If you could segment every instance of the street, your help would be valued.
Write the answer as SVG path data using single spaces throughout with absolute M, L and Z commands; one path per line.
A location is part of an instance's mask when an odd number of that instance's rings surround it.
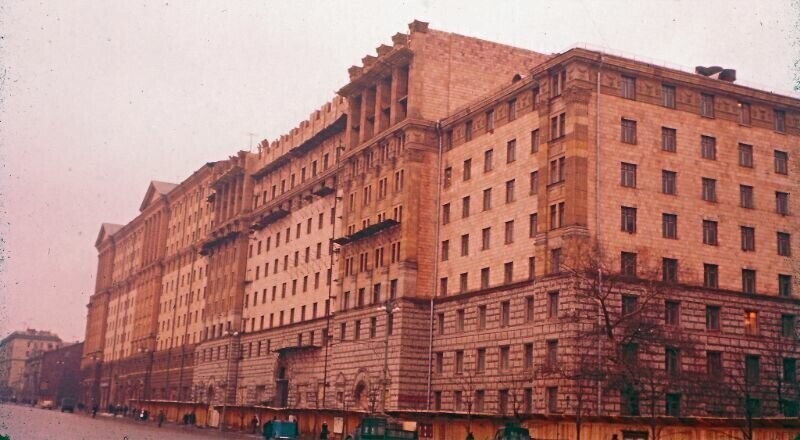
M 167 424 L 160 428 L 153 422 L 138 422 L 134 420 L 98 414 L 95 419 L 84 413 L 62 413 L 57 410 L 45 410 L 22 405 L 0 404 L 0 437 L 6 435 L 12 440 L 50 440 L 54 439 L 75 440 L 151 440 L 169 439 L 174 440 L 209 439 L 256 439 L 260 437 L 235 433 L 223 433 L 213 430 Z

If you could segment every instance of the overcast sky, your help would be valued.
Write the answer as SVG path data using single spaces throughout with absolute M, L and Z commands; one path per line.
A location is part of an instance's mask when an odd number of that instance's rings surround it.
M 347 81 L 347 69 L 399 31 L 403 33 L 414 18 L 429 22 L 432 28 L 483 38 L 546 53 L 560 52 L 582 42 L 677 65 L 715 64 L 737 69 L 739 78 L 788 95 L 793 87 L 794 63 L 798 58 L 798 11 L 791 1 L 479 1 L 280 1 L 125 1 L 4 1 L 0 8 L 0 87 L 0 189 L 4 262 L 0 278 L 0 336 L 25 326 L 53 330 L 67 340 L 84 339 L 85 305 L 94 287 L 96 256 L 94 243 L 101 222 L 127 223 L 136 215 L 150 179 L 179 182 L 205 162 L 220 159 L 249 146 L 249 137 L 273 139 L 289 130 L 330 98 Z

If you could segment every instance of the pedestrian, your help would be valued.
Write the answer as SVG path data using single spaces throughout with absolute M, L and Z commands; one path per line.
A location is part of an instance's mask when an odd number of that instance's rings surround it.
M 98 411 L 98 405 L 95 403 L 92 407 L 92 418 L 95 418 Z
M 259 424 L 259 422 L 255 414 L 253 416 L 250 423 L 252 432 L 254 435 L 257 431 Z
M 319 437 L 319 440 L 328 440 L 328 436 L 329 434 L 328 430 L 328 426 L 326 422 L 323 422 L 322 425 Z
M 163 411 L 164 410 L 160 410 L 158 414 L 158 427 L 161 427 L 165 419 L 165 415 Z
M 465 439 L 466 440 L 474 440 L 474 436 L 472 432 L 470 431 L 469 431 Z

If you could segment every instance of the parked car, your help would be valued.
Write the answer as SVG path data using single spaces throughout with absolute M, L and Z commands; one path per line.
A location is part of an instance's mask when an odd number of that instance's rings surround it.
M 403 429 L 402 424 L 391 421 L 387 418 L 383 417 L 367 417 L 362 420 L 353 433 L 349 434 L 346 438 L 348 440 L 417 440 L 418 436 L 417 432 Z
M 65 412 L 67 411 L 71 413 L 74 413 L 75 403 L 75 399 L 71 398 L 63 398 L 61 404 L 61 412 Z
M 266 440 L 294 440 L 298 439 L 298 426 L 296 422 L 292 421 L 287 421 L 273 420 L 265 424 L 263 435 Z
M 530 434 L 528 429 L 514 423 L 507 423 L 504 427 L 497 430 L 493 438 L 495 440 L 531 440 Z
M 56 406 L 53 400 L 46 399 L 39 402 L 39 407 L 43 409 L 52 409 Z

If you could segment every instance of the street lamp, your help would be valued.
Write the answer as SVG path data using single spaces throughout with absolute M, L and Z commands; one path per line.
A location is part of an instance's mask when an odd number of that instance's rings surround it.
M 240 332 L 236 331 L 231 332 L 227 329 L 223 334 L 229 336 L 229 339 L 227 353 L 227 359 L 226 376 L 224 393 L 223 398 L 223 403 L 219 426 L 220 431 L 224 431 L 225 416 L 227 403 L 228 399 L 228 394 L 230 386 L 230 376 L 231 360 L 233 357 L 233 351 L 232 346 L 233 338 L 238 336 Z
M 386 412 L 388 389 L 388 362 L 389 340 L 389 324 L 391 317 L 394 312 L 399 312 L 400 308 L 396 305 L 394 301 L 388 300 L 384 305 L 377 308 L 377 310 L 386 312 L 386 322 L 384 342 L 384 361 L 382 385 L 382 407 L 381 412 L 385 414 Z

